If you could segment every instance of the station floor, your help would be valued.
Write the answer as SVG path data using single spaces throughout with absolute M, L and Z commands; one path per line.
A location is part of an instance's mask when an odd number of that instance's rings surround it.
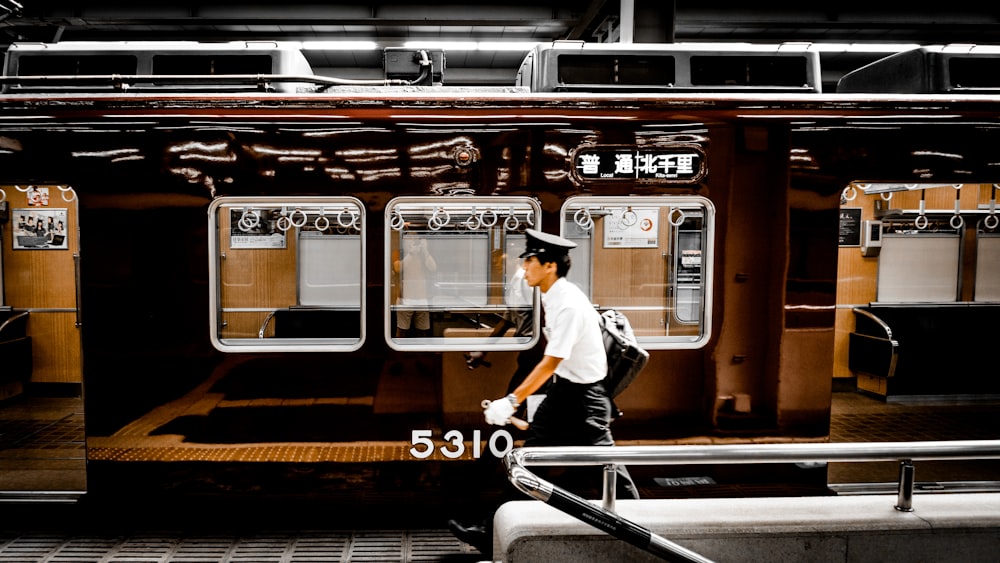
M 163 514 L 165 507 L 131 504 L 134 514 L 109 514 L 102 520 L 99 511 L 89 510 L 85 519 L 69 508 L 73 491 L 87 490 L 82 402 L 78 399 L 19 397 L 0 403 L 0 563 L 86 562 L 175 563 L 242 562 L 474 562 L 485 558 L 449 534 L 442 521 L 427 519 L 421 526 L 383 528 L 345 526 L 345 517 L 335 518 L 321 512 L 314 515 L 288 514 L 287 526 L 273 526 L 282 515 L 266 519 L 267 527 L 247 526 L 248 518 L 240 519 L 240 524 L 197 529 L 184 523 L 194 521 L 191 514 Z M 831 442 L 1000 439 L 1000 401 L 935 401 L 895 403 L 853 392 L 834 392 L 830 434 Z M 940 489 L 940 482 L 966 482 L 988 487 L 1000 485 L 1000 461 L 922 463 L 917 466 L 918 491 Z M 862 483 L 874 488 L 894 488 L 898 470 L 895 463 L 831 463 L 826 470 L 830 487 Z M 677 443 L 696 443 L 714 438 L 693 436 Z

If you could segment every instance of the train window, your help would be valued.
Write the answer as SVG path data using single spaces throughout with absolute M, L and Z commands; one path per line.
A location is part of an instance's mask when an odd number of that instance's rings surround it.
M 691 70 L 691 84 L 695 86 L 785 86 L 794 87 L 809 83 L 807 67 L 807 59 L 799 57 L 773 56 L 692 56 L 690 60 Z
M 618 54 L 605 56 L 597 55 L 560 55 L 559 60 L 559 81 L 563 84 L 605 84 L 666 86 L 675 83 L 675 58 L 671 55 L 625 55 Z
M 22 55 L 17 57 L 18 65 L 16 72 L 18 76 L 74 76 L 119 74 L 124 75 L 133 75 L 137 73 L 138 61 L 136 55 L 101 55 L 93 53 L 85 53 L 77 55 Z
M 360 200 L 348 197 L 286 198 L 249 197 L 245 198 L 218 198 L 209 208 L 211 334 L 214 347 L 222 351 L 241 352 L 351 351 L 360 348 L 365 338 L 364 310 L 365 296 L 365 212 Z
M 708 199 L 694 196 L 632 197 L 572 197 L 563 205 L 561 235 L 578 244 L 570 253 L 572 266 L 567 277 L 585 291 L 599 310 L 616 309 L 627 316 L 640 342 L 648 349 L 698 348 L 706 343 L 710 335 L 712 272 L 714 237 L 714 207 Z
M 385 210 L 385 269 L 386 283 L 385 338 L 391 347 L 400 350 L 468 351 L 473 350 L 517 350 L 530 348 L 537 340 L 539 321 L 539 296 L 523 282 L 518 256 L 525 246 L 525 228 L 538 228 L 540 208 L 535 200 L 523 197 L 491 198 L 472 197 L 448 200 L 426 197 L 400 197 L 389 202 Z
M 153 60 L 153 75 L 216 75 L 239 74 L 270 74 L 274 73 L 271 55 L 251 55 L 243 54 L 207 56 L 203 54 L 194 55 L 154 55 Z

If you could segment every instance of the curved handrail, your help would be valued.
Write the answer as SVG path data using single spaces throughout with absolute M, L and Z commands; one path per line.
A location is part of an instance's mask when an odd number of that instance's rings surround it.
M 872 312 L 865 309 L 855 307 L 851 310 L 855 313 L 868 317 L 881 327 L 886 332 L 886 338 L 893 342 L 896 345 L 897 341 L 893 339 L 891 327 L 887 323 L 877 316 L 872 313 Z
M 704 562 L 708 560 L 614 513 L 614 465 L 631 465 L 738 464 L 824 462 L 870 462 L 892 460 L 901 462 L 897 510 L 910 511 L 914 486 L 912 462 L 916 460 L 945 460 L 1000 459 L 1000 440 L 966 440 L 960 441 L 756 444 L 574 447 L 531 447 L 514 449 L 503 458 L 509 479 L 519 490 L 611 535 L 667 560 Z M 528 470 L 527 465 L 562 466 L 605 466 L 604 506 L 597 506 L 542 479 Z
M 856 307 L 851 310 L 857 314 L 863 315 L 871 320 L 881 328 L 882 328 L 891 347 L 891 353 L 888 370 L 885 377 L 889 378 L 893 376 L 897 365 L 898 357 L 899 344 L 897 340 L 893 338 L 891 327 L 884 321 L 870 311 Z
M 270 311 L 267 315 L 262 323 L 258 333 L 258 338 L 262 340 L 265 336 L 265 332 L 268 325 L 277 312 L 276 310 L 274 311 Z
M 14 330 L 15 323 L 24 322 L 25 324 L 30 312 L 24 311 L 22 312 L 16 313 L 4 320 L 0 325 L 0 338 L 2 338 L 5 330 Z

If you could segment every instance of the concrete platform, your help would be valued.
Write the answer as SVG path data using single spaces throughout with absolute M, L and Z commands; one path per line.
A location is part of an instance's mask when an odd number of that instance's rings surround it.
M 623 500 L 616 505 L 617 514 L 683 547 L 717 562 L 878 562 L 882 563 L 927 561 L 996 562 L 1000 551 L 1000 493 L 927 494 L 914 496 L 912 513 L 895 510 L 896 495 L 805 497 L 784 498 Z M 663 561 L 656 556 L 599 531 L 537 500 L 507 502 L 495 515 L 494 560 L 512 563 L 547 561 L 554 562 Z

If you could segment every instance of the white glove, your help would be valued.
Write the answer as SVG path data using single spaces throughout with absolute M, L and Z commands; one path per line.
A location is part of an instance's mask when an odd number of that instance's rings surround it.
M 506 425 L 515 412 L 515 406 L 505 397 L 493 401 L 488 404 L 484 411 L 485 420 L 489 424 L 502 426 Z
M 476 368 L 483 363 L 483 358 L 485 357 L 485 353 L 478 351 L 473 351 L 465 354 L 465 359 L 468 369 L 472 370 Z

